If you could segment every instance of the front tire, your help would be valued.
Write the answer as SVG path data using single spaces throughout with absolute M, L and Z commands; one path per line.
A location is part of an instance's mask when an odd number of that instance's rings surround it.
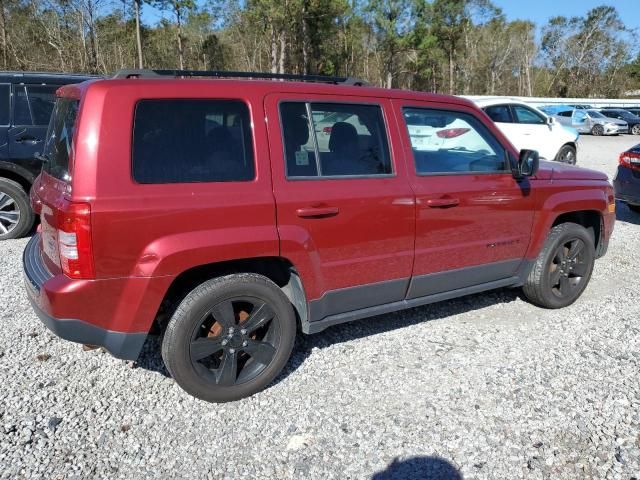
M 597 124 L 593 126 L 591 131 L 592 135 L 596 136 L 600 136 L 604 134 L 604 127 L 601 125 Z
M 595 261 L 595 248 L 592 234 L 582 226 L 574 223 L 564 223 L 553 227 L 523 287 L 524 295 L 533 303 L 542 307 L 555 309 L 565 307 L 575 302 L 580 296 L 586 287 L 590 279 Z
M 209 402 L 225 402 L 237 400 L 255 394 L 272 382 L 285 366 L 290 356 L 296 336 L 296 320 L 292 305 L 280 288 L 264 276 L 246 273 L 225 276 L 207 281 L 191 291 L 178 307 L 167 326 L 162 343 L 162 356 L 168 370 L 179 385 L 189 394 Z
M 0 241 L 11 239 L 21 238 L 30 232 L 35 222 L 35 216 L 30 206 L 28 195 L 20 184 L 14 181 L 4 178 L 0 178 Z
M 556 157 L 556 161 L 572 165 L 575 165 L 577 160 L 577 154 L 576 150 L 573 146 L 569 145 L 563 145 L 559 151 Z

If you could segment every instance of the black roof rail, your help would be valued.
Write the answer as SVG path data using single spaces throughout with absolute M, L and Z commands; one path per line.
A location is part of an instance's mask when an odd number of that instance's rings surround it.
M 307 75 L 287 74 L 260 72 L 224 71 L 188 70 L 154 69 L 123 69 L 116 72 L 112 79 L 149 78 L 176 77 L 201 77 L 224 78 L 263 79 L 302 81 L 324 83 L 359 86 L 365 86 L 369 83 L 358 78 L 316 75 Z

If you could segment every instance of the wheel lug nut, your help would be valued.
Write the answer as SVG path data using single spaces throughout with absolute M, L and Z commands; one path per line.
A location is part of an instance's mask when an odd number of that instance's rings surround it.
M 230 352 L 231 354 L 235 353 L 235 349 L 234 348 L 230 348 L 229 350 L 229 354 Z
M 222 340 L 221 344 L 224 346 L 227 345 L 228 341 L 229 340 L 223 339 L 225 340 Z
M 233 334 L 235 330 L 233 329 L 235 328 L 231 327 L 229 329 L 229 333 L 232 334 Z
M 247 332 L 247 330 L 245 329 L 241 329 L 241 334 L 245 335 Z
M 248 344 L 247 340 L 246 342 L 245 340 L 242 344 L 243 347 L 246 347 Z

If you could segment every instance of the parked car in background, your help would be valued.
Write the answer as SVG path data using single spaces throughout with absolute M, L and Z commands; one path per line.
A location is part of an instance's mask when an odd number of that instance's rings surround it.
M 512 99 L 497 98 L 476 100 L 475 103 L 487 114 L 514 145 L 517 149 L 529 149 L 538 151 L 541 157 L 549 160 L 553 160 L 571 164 L 575 164 L 577 160 L 579 134 L 574 130 L 569 130 L 549 116 L 538 109 L 524 102 Z
M 267 387 L 286 366 L 298 331 L 315 334 L 333 325 L 496 288 L 521 287 L 529 301 L 546 308 L 562 308 L 576 301 L 587 287 L 596 258 L 605 254 L 615 221 L 615 195 L 605 173 L 540 160 L 536 151 L 516 149 L 490 119 L 468 100 L 457 97 L 362 86 L 350 79 L 243 73 L 243 77 L 308 81 L 266 81 L 231 78 L 189 79 L 222 73 L 138 71 L 60 88 L 43 153 L 48 160 L 41 174 L 41 230 L 28 242 L 22 258 L 26 292 L 39 319 L 58 336 L 77 342 L 102 346 L 119 358 L 136 360 L 150 331 L 162 333 L 161 354 L 168 371 L 185 391 L 207 401 L 234 401 Z M 321 144 L 315 133 L 330 127 L 329 141 Z M 417 134 L 422 127 L 430 127 L 430 135 Z
M 632 211 L 640 213 L 640 144 L 639 144 L 620 154 L 618 168 L 613 182 L 616 198 L 617 199 L 627 204 Z
M 628 124 L 629 132 L 635 135 L 640 135 L 640 117 L 624 109 L 610 108 L 603 108 L 599 110 L 605 117 L 614 118 L 624 121 Z
M 33 228 L 35 218 L 29 203 L 29 191 L 42 166 L 42 161 L 37 158 L 37 153 L 41 151 L 55 100 L 55 91 L 62 85 L 84 81 L 91 77 L 65 74 L 0 72 L 0 240 L 22 237 Z
M 635 115 L 640 117 L 640 107 L 631 107 L 629 108 L 625 108 L 623 109 Z
M 628 124 L 624 121 L 607 117 L 596 110 L 575 109 L 557 112 L 554 117 L 563 125 L 572 127 L 581 133 L 589 133 L 596 136 L 605 135 L 615 135 L 628 133 Z

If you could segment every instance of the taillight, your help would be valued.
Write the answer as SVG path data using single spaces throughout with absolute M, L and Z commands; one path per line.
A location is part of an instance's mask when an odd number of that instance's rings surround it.
M 62 270 L 68 277 L 76 279 L 91 279 L 95 277 L 91 237 L 91 214 L 90 205 L 85 203 L 72 203 L 63 211 L 59 213 L 58 228 L 57 232 L 59 252 Z
M 441 130 L 436 133 L 437 137 L 442 138 L 448 139 L 457 137 L 462 135 L 466 133 L 471 130 L 468 128 L 450 128 L 452 129 L 447 129 Z
M 332 127 L 330 126 L 326 126 L 328 127 L 324 127 L 322 131 L 323 131 L 323 133 L 327 135 L 331 134 L 332 130 Z
M 620 154 L 619 160 L 619 164 L 626 167 L 636 170 L 640 171 L 640 153 L 631 152 L 627 151 Z

